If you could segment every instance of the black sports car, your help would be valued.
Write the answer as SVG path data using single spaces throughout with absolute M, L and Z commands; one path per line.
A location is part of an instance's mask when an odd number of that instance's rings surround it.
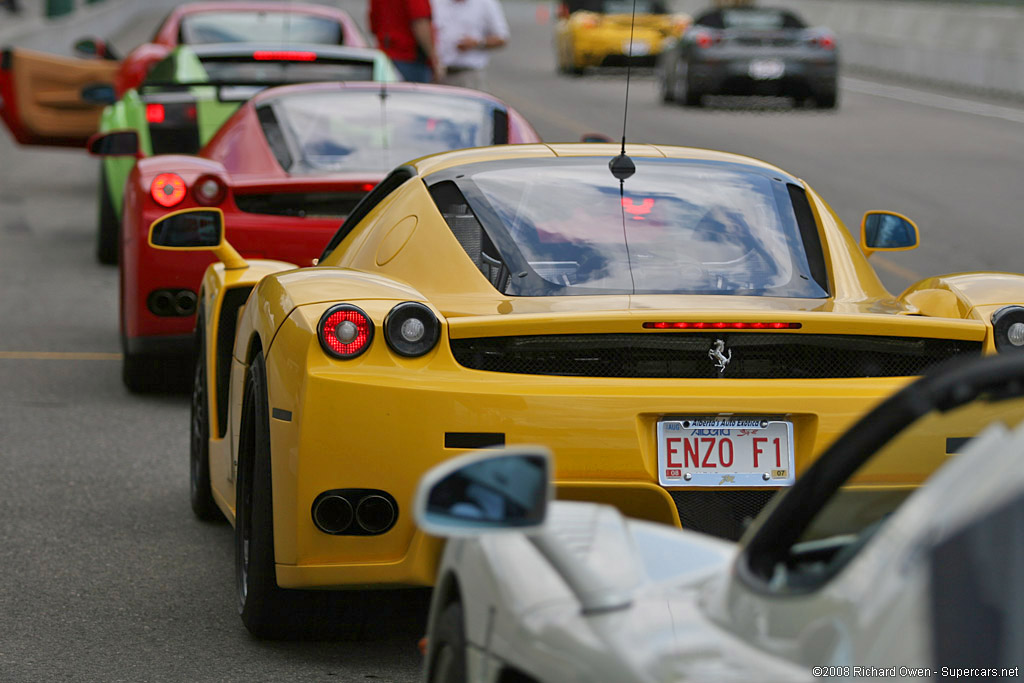
M 833 109 L 837 104 L 838 49 L 835 35 L 826 28 L 811 28 L 789 10 L 749 6 L 712 9 L 698 16 L 691 27 L 673 47 L 665 50 L 659 62 L 658 74 L 661 97 L 664 102 L 677 102 L 690 106 L 701 106 L 703 95 L 759 95 L 792 96 L 799 106 L 810 98 L 819 109 Z

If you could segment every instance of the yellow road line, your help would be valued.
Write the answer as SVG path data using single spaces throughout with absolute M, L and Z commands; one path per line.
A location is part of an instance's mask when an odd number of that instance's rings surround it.
M 908 284 L 924 279 L 922 275 L 910 269 L 903 267 L 881 255 L 876 253 L 871 258 L 871 263 L 878 268 L 886 271 L 891 274 L 908 280 Z
M 122 353 L 85 352 L 41 352 L 19 351 L 0 351 L 0 360 L 116 360 L 122 360 Z

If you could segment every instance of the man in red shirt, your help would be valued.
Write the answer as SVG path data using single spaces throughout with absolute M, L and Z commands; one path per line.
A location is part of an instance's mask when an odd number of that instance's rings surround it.
M 436 57 L 433 28 L 431 21 L 431 9 L 429 0 L 370 0 L 369 13 L 369 23 L 381 49 L 390 57 L 406 81 L 429 82 L 443 77 L 442 67 Z

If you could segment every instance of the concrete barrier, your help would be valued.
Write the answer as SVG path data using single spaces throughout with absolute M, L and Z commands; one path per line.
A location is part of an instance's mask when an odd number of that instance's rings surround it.
M 842 65 L 850 70 L 891 76 L 965 90 L 1024 100 L 1024 7 L 930 2 L 902 2 L 895 0 L 766 0 L 764 4 L 790 8 L 811 24 L 830 27 L 838 35 Z M 707 8 L 712 2 L 699 0 L 674 0 L 676 10 L 695 14 Z

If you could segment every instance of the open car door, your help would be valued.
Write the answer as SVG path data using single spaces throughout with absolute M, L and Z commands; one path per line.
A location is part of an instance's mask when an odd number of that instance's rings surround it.
M 25 145 L 70 146 L 84 147 L 89 137 L 97 131 L 104 104 L 93 104 L 83 100 L 82 91 L 85 86 L 108 85 L 112 87 L 121 62 L 99 59 L 78 59 L 19 49 L 4 49 L 0 55 L 0 117 L 18 142 Z

